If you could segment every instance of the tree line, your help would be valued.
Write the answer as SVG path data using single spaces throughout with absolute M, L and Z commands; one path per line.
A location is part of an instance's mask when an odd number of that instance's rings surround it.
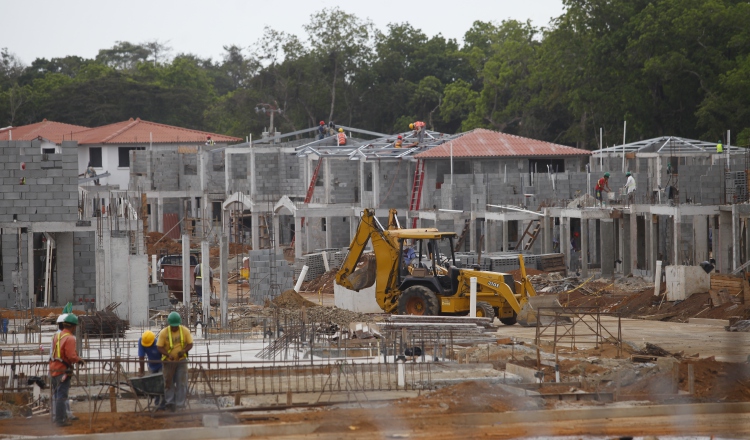
M 0 126 L 29 124 L 45 119 L 93 127 L 137 117 L 157 122 L 244 137 L 251 133 L 256 137 L 269 125 L 268 115 L 254 110 L 263 102 L 282 110 L 274 119 L 278 131 L 285 132 L 316 126 L 320 120 L 387 133 L 407 131 L 409 122 L 424 120 L 429 129 L 452 133 L 480 127 L 590 149 L 622 143 L 623 121 L 627 121 L 627 142 L 669 134 L 711 141 L 724 139 L 726 131 L 731 129 L 733 145 L 747 145 L 750 140 L 750 26 L 750 3 L 738 0 L 564 0 L 564 13 L 542 28 L 527 21 L 477 21 L 465 32 L 462 43 L 439 35 L 430 36 L 406 22 L 390 24 L 380 31 L 370 21 L 334 7 L 313 13 L 301 36 L 266 28 L 261 39 L 246 46 L 225 46 L 221 60 L 205 59 L 185 52 L 174 55 L 166 43 L 151 41 L 142 43 L 120 42 L 89 60 L 72 54 L 63 58 L 37 59 L 24 66 L 9 47 L 0 50 Z

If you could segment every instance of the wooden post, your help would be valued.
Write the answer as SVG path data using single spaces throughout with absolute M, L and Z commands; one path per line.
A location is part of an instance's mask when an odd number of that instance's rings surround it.
M 678 394 L 679 392 L 679 371 L 680 363 L 676 361 L 673 365 L 672 378 L 672 390 L 674 394 Z
M 694 366 L 692 363 L 688 364 L 688 381 L 689 391 L 690 395 L 695 395 L 694 370 Z
M 110 411 L 113 413 L 117 413 L 116 395 L 116 391 L 114 386 L 110 386 L 109 391 L 110 407 Z
M 293 401 L 292 394 L 291 390 L 287 390 L 287 397 L 286 395 L 287 401 L 287 406 L 291 406 Z

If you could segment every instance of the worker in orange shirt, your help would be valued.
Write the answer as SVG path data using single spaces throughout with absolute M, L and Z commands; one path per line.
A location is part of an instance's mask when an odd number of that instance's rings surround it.
M 426 126 L 424 122 L 420 121 L 417 121 L 409 125 L 410 129 L 414 130 L 414 134 L 417 136 L 418 140 L 419 143 L 423 142 L 425 130 L 426 130 Z
M 53 352 L 49 367 L 50 373 L 52 379 L 54 414 L 54 422 L 59 426 L 70 426 L 71 423 L 67 416 L 66 405 L 68 397 L 73 370 L 75 363 L 81 366 L 85 363 L 78 355 L 76 351 L 76 339 L 74 334 L 79 321 L 75 314 L 70 313 L 63 319 L 63 330 L 53 337 Z
M 338 143 L 339 146 L 343 146 L 346 145 L 347 139 L 343 128 L 339 128 L 338 131 L 337 139 Z

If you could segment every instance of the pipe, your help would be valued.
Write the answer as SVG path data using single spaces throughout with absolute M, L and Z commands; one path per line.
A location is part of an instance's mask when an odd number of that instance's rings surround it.
M 470 307 L 469 316 L 475 319 L 476 315 L 477 291 L 477 277 L 470 277 Z
M 298 294 L 299 292 L 302 284 L 305 278 L 309 268 L 307 265 L 304 265 L 295 285 L 294 289 Z

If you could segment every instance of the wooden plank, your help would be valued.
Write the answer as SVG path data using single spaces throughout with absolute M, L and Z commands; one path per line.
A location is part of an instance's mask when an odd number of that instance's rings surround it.
M 729 326 L 729 320 L 716 319 L 700 318 L 689 318 L 688 323 L 691 324 L 705 325 L 719 327 L 724 327 Z
M 750 303 L 750 284 L 747 279 L 743 279 L 743 289 L 744 303 L 746 304 Z

